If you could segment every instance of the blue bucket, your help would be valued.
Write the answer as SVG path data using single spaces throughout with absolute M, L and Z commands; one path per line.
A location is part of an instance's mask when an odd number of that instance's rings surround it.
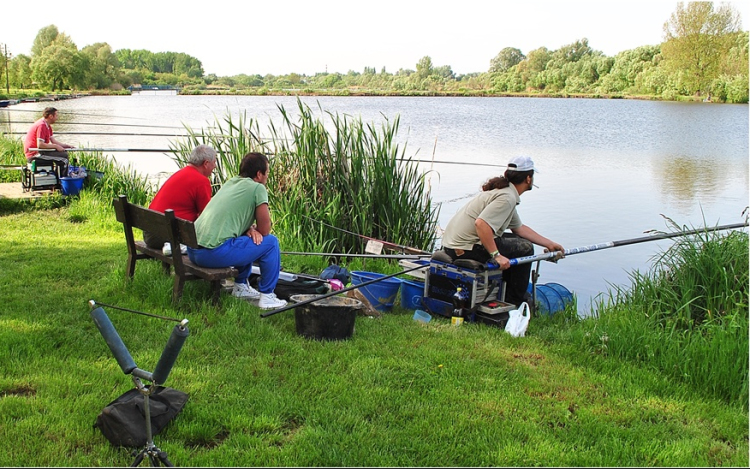
M 60 177 L 61 186 L 61 190 L 63 195 L 68 195 L 73 196 L 78 194 L 81 190 L 83 186 L 84 178 Z
M 424 282 L 418 282 L 401 279 L 401 306 L 406 309 L 414 310 L 421 309 L 424 290 Z
M 572 303 L 573 299 L 572 293 L 565 287 L 557 283 L 550 283 L 546 284 L 537 284 L 536 291 L 537 308 L 538 312 L 550 315 L 565 309 L 567 305 Z M 529 283 L 528 291 L 530 294 L 533 286 Z
M 401 285 L 401 280 L 394 277 L 390 277 L 379 281 L 358 289 L 373 307 L 375 310 L 383 312 L 391 310 Z M 357 285 L 384 277 L 386 275 L 377 273 L 360 271 L 351 271 L 351 276 L 352 284 Z

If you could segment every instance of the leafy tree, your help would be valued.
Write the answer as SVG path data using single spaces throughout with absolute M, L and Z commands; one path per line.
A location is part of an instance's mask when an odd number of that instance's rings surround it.
M 111 86 L 119 74 L 120 63 L 108 43 L 96 43 L 85 47 L 81 51 L 81 55 L 87 59 L 89 65 L 85 71 L 86 81 L 87 86 L 101 89 Z
M 59 34 L 58 28 L 54 25 L 49 25 L 39 30 L 35 39 L 32 46 L 31 53 L 32 58 L 35 56 L 40 55 L 44 48 L 48 47 L 56 39 Z
M 489 72 L 504 72 L 523 61 L 526 57 L 518 48 L 506 47 L 499 52 L 497 56 L 490 61 L 490 65 Z
M 673 73 L 678 74 L 681 87 L 689 94 L 700 93 L 705 94 L 710 92 L 710 85 L 720 70 L 723 58 L 728 54 L 733 45 L 734 33 L 740 30 L 739 15 L 730 4 L 723 4 L 715 10 L 712 2 L 688 2 L 686 7 L 683 2 L 678 2 L 676 10 L 664 25 L 664 33 L 665 41 L 662 45 L 662 54 L 664 58 L 664 66 Z
M 83 85 L 84 65 L 86 61 L 80 54 L 75 44 L 67 35 L 60 33 L 52 41 L 37 53 L 33 55 L 30 65 L 32 70 L 32 78 L 41 86 L 49 88 L 53 91 L 67 87 L 74 87 Z M 44 40 L 39 40 L 41 36 L 37 36 L 34 45 L 42 44 Z M 49 27 L 41 30 L 40 35 L 50 32 Z
M 31 57 L 23 54 L 19 54 L 10 60 L 8 72 L 9 76 L 9 82 L 13 87 L 20 88 L 27 88 L 31 87 L 32 79 L 32 72 L 30 64 L 31 62 Z
M 416 65 L 416 71 L 417 79 L 421 80 L 425 79 L 432 74 L 433 69 L 433 65 L 431 57 L 425 56 L 419 60 Z

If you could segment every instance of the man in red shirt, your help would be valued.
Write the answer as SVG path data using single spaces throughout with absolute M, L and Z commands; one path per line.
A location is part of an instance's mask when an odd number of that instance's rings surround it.
M 56 107 L 46 107 L 43 112 L 43 117 L 36 121 L 29 130 L 24 141 L 24 152 L 29 163 L 34 159 L 40 160 L 53 161 L 57 163 L 61 170 L 57 177 L 67 176 L 68 154 L 66 149 L 74 147 L 71 145 L 65 144 L 56 140 L 53 135 L 52 125 L 57 121 L 58 116 Z M 56 150 L 42 152 L 32 151 L 31 148 L 48 149 Z
M 187 165 L 169 177 L 161 187 L 150 204 L 149 208 L 163 213 L 166 209 L 172 209 L 177 217 L 194 222 L 211 199 L 212 191 L 209 178 L 216 165 L 216 150 L 206 145 L 199 145 L 191 152 Z M 148 246 L 155 249 L 162 248 L 167 256 L 171 254 L 171 247 L 168 240 L 157 237 L 144 230 L 144 240 Z

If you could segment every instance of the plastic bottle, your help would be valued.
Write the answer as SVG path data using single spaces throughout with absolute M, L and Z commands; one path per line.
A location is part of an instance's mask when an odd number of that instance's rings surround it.
M 466 303 L 466 299 L 465 295 L 462 291 L 462 287 L 457 287 L 456 291 L 452 298 L 454 308 L 451 319 L 451 324 L 456 326 L 460 326 L 464 321 L 464 315 Z

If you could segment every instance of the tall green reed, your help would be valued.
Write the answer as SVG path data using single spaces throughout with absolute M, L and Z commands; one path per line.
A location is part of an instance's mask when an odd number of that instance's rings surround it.
M 688 384 L 710 395 L 748 405 L 748 350 L 750 346 L 748 338 L 748 290 L 750 283 L 748 271 L 748 233 L 741 231 L 726 233 L 704 231 L 695 235 L 677 239 L 673 245 L 655 259 L 654 265 L 648 273 L 634 272 L 630 274 L 632 284 L 629 288 L 617 287 L 611 292 L 607 306 L 602 303 L 597 321 L 591 322 L 584 343 L 591 351 L 628 358 Z
M 222 118 L 215 116 L 214 125 L 197 131 L 186 125 L 188 136 L 183 140 L 170 143 L 170 148 L 174 154 L 172 158 L 180 168 L 187 164 L 191 152 L 197 145 L 207 145 L 215 149 L 217 153 L 217 166 L 211 176 L 211 181 L 213 192 L 217 191 L 225 181 L 238 174 L 242 158 L 249 152 L 258 152 L 265 153 L 268 142 L 261 139 L 258 123 L 255 119 L 247 117 L 246 110 L 234 118 L 228 109 Z
M 334 252 L 362 252 L 362 239 L 326 226 L 330 225 L 369 237 L 426 250 L 433 247 L 438 211 L 432 204 L 425 177 L 406 155 L 406 145 L 402 146 L 395 142 L 400 119 L 387 120 L 378 127 L 373 124 L 364 124 L 360 118 L 319 110 L 330 119 L 330 131 L 322 119 L 314 116 L 312 109 L 297 99 L 298 118 L 294 118 L 282 105 L 277 105 L 282 117 L 281 125 L 270 123 L 274 156 L 269 185 L 273 188 L 272 206 L 278 216 L 280 231 L 289 236 L 284 245 L 301 250 L 326 250 Z

